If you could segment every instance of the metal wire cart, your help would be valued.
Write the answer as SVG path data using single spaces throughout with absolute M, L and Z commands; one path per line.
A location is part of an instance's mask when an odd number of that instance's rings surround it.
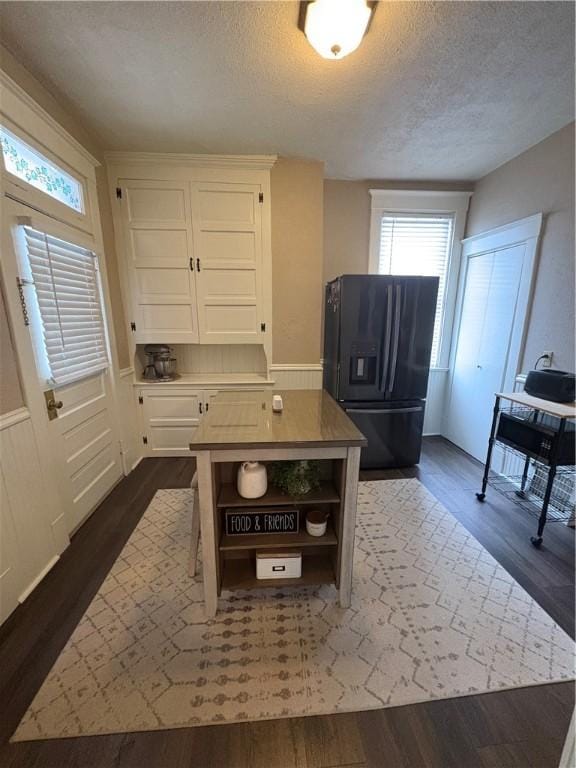
M 544 528 L 547 521 L 561 521 L 573 525 L 575 514 L 576 460 L 575 403 L 562 404 L 519 393 L 498 393 L 495 398 L 493 417 L 481 492 L 476 494 L 479 501 L 485 501 L 487 485 L 491 486 L 538 518 L 537 535 L 530 538 L 536 548 L 541 545 Z

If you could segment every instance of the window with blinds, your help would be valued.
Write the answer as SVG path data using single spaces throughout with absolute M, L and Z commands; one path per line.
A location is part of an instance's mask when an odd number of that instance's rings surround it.
M 381 218 L 378 274 L 439 276 L 439 285 L 431 357 L 431 367 L 437 366 L 440 349 L 447 279 L 453 231 L 453 216 L 436 214 L 390 214 L 384 213 Z
M 96 373 L 108 367 L 108 360 L 97 258 L 92 251 L 27 227 L 23 227 L 28 262 L 37 300 L 37 313 L 42 330 L 36 335 L 43 347 L 43 353 L 50 383 L 56 385 L 66 384 Z

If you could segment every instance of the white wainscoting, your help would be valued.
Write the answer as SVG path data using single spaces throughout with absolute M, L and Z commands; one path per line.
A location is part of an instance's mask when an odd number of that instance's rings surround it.
M 54 497 L 53 484 L 46 481 L 28 408 L 21 408 L 0 417 L 0 622 L 4 621 L 17 605 L 24 600 L 55 563 L 69 542 L 64 512 L 59 498 Z
M 323 368 L 321 363 L 316 364 L 272 364 L 270 367 L 270 375 L 275 381 L 274 390 L 318 389 L 322 389 L 323 373 Z
M 430 370 L 427 394 L 427 398 L 423 431 L 423 435 L 438 435 L 442 433 L 442 424 L 444 416 L 445 396 L 448 379 L 449 369 L 436 368 Z
M 173 344 L 172 346 L 177 362 L 177 369 L 180 374 L 208 373 L 266 373 L 266 356 L 262 345 L 239 344 L 235 345 Z M 144 365 L 143 348 L 139 347 L 140 362 Z
M 131 367 L 119 370 L 117 386 L 118 400 L 120 411 L 120 418 L 121 450 L 123 471 L 126 476 L 133 470 L 143 457 L 141 438 L 142 432 L 137 402 L 137 392 L 134 386 L 134 368 Z

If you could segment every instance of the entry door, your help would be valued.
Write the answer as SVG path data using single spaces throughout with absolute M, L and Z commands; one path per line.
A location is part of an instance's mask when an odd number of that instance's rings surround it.
M 176 343 L 198 343 L 195 285 L 195 262 L 192 239 L 189 186 L 186 182 L 135 180 L 120 180 L 118 203 L 121 207 L 133 306 L 132 329 L 136 343 L 165 343 L 167 338 Z
M 459 332 L 447 410 L 447 437 L 472 456 L 484 461 L 490 429 L 495 392 L 502 391 L 517 311 L 526 247 L 524 243 L 512 247 L 472 256 L 468 259 Z
M 55 400 L 62 403 L 57 418 L 49 422 L 49 428 L 54 436 L 54 445 L 59 445 L 58 460 L 62 477 L 61 484 L 68 499 L 70 530 L 76 529 L 105 497 L 123 475 L 121 460 L 119 436 L 116 431 L 114 412 L 112 407 L 110 373 L 105 370 L 97 375 L 54 389 Z
M 261 343 L 265 330 L 262 302 L 262 246 L 260 186 L 248 184 L 230 184 L 210 182 L 192 184 L 192 214 L 196 263 L 197 267 L 196 281 L 200 343 Z
M 23 225 L 81 247 L 94 251 L 95 243 L 90 237 L 19 204 L 4 200 L 4 239 L 3 270 L 7 293 L 7 300 L 14 329 L 16 347 L 22 373 L 22 384 L 43 457 L 55 474 L 65 512 L 69 533 L 77 528 L 111 490 L 122 475 L 120 445 L 112 386 L 110 367 L 52 389 L 54 402 L 62 407 L 50 409 L 57 417 L 50 420 L 45 393 L 48 389 L 41 349 L 41 320 L 37 307 Z M 26 303 L 29 325 L 25 324 L 15 286 L 19 277 L 26 279 L 21 291 Z

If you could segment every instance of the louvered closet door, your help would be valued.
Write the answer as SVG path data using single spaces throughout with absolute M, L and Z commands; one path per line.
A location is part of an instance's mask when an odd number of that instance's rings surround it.
M 470 257 L 468 262 L 461 322 L 458 335 L 457 349 L 447 417 L 447 437 L 481 462 L 485 460 L 495 393 L 502 390 L 522 275 L 525 243 L 519 245 Z
M 493 265 L 478 360 L 476 396 L 478 406 L 476 410 L 476 438 L 470 452 L 483 460 L 485 456 L 492 418 L 492 411 L 495 393 L 503 390 L 505 370 L 516 309 L 523 265 L 525 243 L 495 251 L 493 258 Z
M 193 251 L 189 188 L 187 183 L 164 181 L 120 180 L 122 194 L 121 204 L 123 215 L 133 303 L 134 321 L 136 325 L 135 340 L 140 343 L 198 343 L 198 334 L 194 277 L 194 255 Z
M 447 435 L 450 440 L 472 455 L 476 455 L 479 425 L 477 402 L 479 381 L 478 374 L 479 358 L 494 259 L 493 252 L 470 257 L 468 261 L 462 310 L 450 396 L 447 412 Z
M 247 184 L 195 183 L 192 187 L 192 212 L 195 254 L 201 268 L 196 272 L 198 308 L 199 336 L 202 343 L 259 343 L 263 337 L 262 283 L 261 204 L 259 200 L 260 186 Z

